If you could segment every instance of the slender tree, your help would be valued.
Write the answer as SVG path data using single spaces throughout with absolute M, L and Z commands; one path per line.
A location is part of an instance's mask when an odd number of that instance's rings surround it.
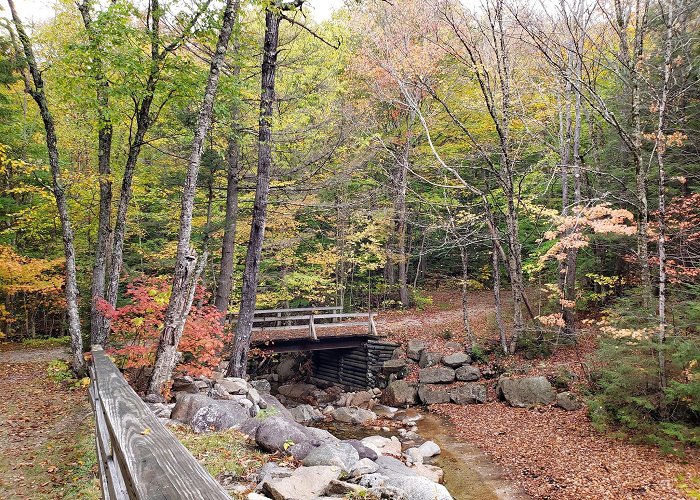
M 222 67 L 235 22 L 239 3 L 238 0 L 227 0 L 223 16 L 223 21 L 210 67 L 202 103 L 198 117 L 182 195 L 180 221 L 176 261 L 169 304 L 165 314 L 164 325 L 157 349 L 155 365 L 149 383 L 149 393 L 161 393 L 164 384 L 170 377 L 177 362 L 177 350 L 191 306 L 197 281 L 203 265 L 195 272 L 197 260 L 196 253 L 190 244 L 192 229 L 192 220 L 198 175 L 205 142 L 211 123 L 212 113 Z M 201 262 L 206 263 L 206 254 L 201 256 Z
M 68 329 L 71 340 L 71 363 L 73 370 L 77 373 L 83 373 L 85 369 L 80 319 L 78 305 L 78 291 L 73 229 L 67 203 L 66 187 L 62 178 L 59 157 L 58 141 L 53 116 L 48 105 L 43 77 L 35 56 L 31 41 L 16 10 L 13 0 L 8 0 L 13 22 L 24 53 L 26 66 L 29 73 L 24 72 L 26 90 L 31 96 L 38 106 L 44 127 L 46 143 L 52 180 L 52 188 L 61 224 L 65 262 L 65 293 L 68 322 Z

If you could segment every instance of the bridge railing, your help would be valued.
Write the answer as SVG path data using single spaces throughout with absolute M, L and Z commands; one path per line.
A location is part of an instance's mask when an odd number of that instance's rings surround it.
M 169 430 L 165 428 L 154 414 L 128 384 L 121 373 L 100 347 L 92 348 L 92 362 L 90 368 L 91 381 L 89 395 L 95 417 L 95 430 L 97 454 L 102 492 L 104 500 L 199 499 L 223 500 L 231 498 L 223 488 L 201 465 Z

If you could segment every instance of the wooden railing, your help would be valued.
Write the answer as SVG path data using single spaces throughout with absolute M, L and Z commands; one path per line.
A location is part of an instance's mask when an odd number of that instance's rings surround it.
M 170 431 L 165 428 L 129 385 L 120 372 L 99 346 L 92 348 L 92 362 L 90 368 L 91 382 L 89 393 L 94 412 L 97 454 L 102 493 L 105 500 L 145 499 L 203 499 L 222 500 L 231 498 L 224 489 L 199 463 Z
M 316 331 L 318 328 L 341 327 L 351 327 L 362 326 L 367 327 L 369 335 L 377 335 L 376 325 L 374 319 L 374 313 L 369 312 L 367 313 L 349 313 L 327 314 L 312 314 L 291 316 L 287 316 L 282 319 L 288 324 L 277 326 L 262 326 L 261 323 L 268 323 L 276 321 L 276 318 L 270 317 L 254 317 L 252 331 L 298 330 L 301 329 L 308 329 L 310 338 L 317 340 L 317 335 Z M 355 321 L 344 321 L 348 319 Z M 261 326 L 254 326 L 257 324 Z

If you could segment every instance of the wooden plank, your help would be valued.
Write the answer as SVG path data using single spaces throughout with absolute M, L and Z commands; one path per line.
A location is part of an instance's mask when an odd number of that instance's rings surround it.
M 94 371 L 97 393 L 104 409 L 105 421 L 110 434 L 115 458 L 123 464 L 125 480 L 130 497 L 140 500 L 163 499 L 194 499 L 230 500 L 229 494 L 206 471 L 181 443 L 166 429 L 128 384 L 117 368 L 107 357 L 101 348 L 97 347 L 92 349 Z
M 255 316 L 260 316 L 268 314 L 275 314 L 279 313 L 281 314 L 293 312 L 303 312 L 326 311 L 342 311 L 342 306 L 324 306 L 322 307 L 314 307 L 294 308 L 290 308 L 255 310 L 254 313 Z M 237 316 L 237 312 L 231 315 L 233 316 Z M 283 319 L 287 319 L 285 316 Z
M 281 317 L 282 320 L 287 321 L 299 321 L 303 320 L 308 321 L 313 315 L 314 320 L 325 319 L 359 318 L 368 318 L 368 313 L 340 313 L 338 314 L 314 314 L 290 316 Z M 259 323 L 270 322 L 279 323 L 280 318 L 276 316 L 272 316 L 270 317 L 256 317 L 253 319 L 253 323 Z

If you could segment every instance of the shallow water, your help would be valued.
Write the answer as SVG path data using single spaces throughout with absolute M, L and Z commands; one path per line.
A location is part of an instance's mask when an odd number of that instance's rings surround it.
M 405 412 L 406 417 L 419 414 L 423 417 L 417 423 L 419 433 L 422 439 L 435 441 L 441 447 L 441 454 L 429 462 L 444 469 L 444 485 L 456 500 L 520 500 L 528 497 L 503 477 L 499 470 L 474 446 L 454 440 L 454 429 L 450 423 L 433 414 L 408 408 Z M 388 432 L 374 430 L 370 427 L 332 422 L 323 422 L 316 425 L 327 430 L 340 439 L 360 439 L 378 434 L 386 437 L 399 436 L 395 428 Z

